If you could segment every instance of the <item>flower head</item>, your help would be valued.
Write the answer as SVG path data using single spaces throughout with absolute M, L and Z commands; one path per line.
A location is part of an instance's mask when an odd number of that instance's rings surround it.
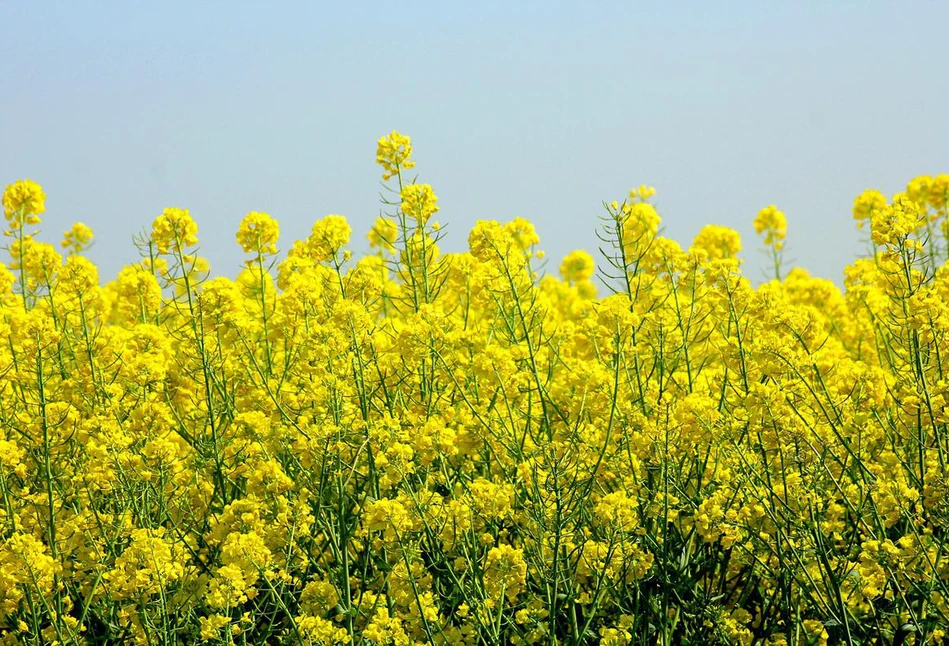
M 427 184 L 413 184 L 405 186 L 401 192 L 401 197 L 402 201 L 401 208 L 406 215 L 414 219 L 420 224 L 425 224 L 431 216 L 439 210 L 437 203 L 438 198 L 434 193 L 432 187 Z
M 153 223 L 151 239 L 157 246 L 159 253 L 179 252 L 198 243 L 197 233 L 198 227 L 187 209 L 169 207 L 164 210 Z
M 784 213 L 779 210 L 773 205 L 769 205 L 759 211 L 754 221 L 754 226 L 757 233 L 764 236 L 765 245 L 769 246 L 773 246 L 777 249 L 782 249 L 787 232 L 787 222 Z
M 45 210 L 45 195 L 40 185 L 29 179 L 24 179 L 16 182 L 6 187 L 2 199 L 5 217 L 11 225 L 11 229 L 20 229 L 25 225 L 35 225 L 41 222 L 39 217 Z
M 869 221 L 874 212 L 884 208 L 887 204 L 886 198 L 880 191 L 873 189 L 868 189 L 856 197 L 854 201 L 853 212 L 853 217 L 858 223 L 858 227 L 863 227 L 865 222 Z
M 741 241 L 738 232 L 727 227 L 708 225 L 701 229 L 693 242 L 693 250 L 706 253 L 709 260 L 715 261 L 720 260 L 733 260 L 741 250 Z
M 583 282 L 589 280 L 593 275 L 595 266 L 593 257 L 587 252 L 582 250 L 577 250 L 568 254 L 564 259 L 560 267 L 560 273 L 564 280 L 573 283 Z
M 370 247 L 391 252 L 394 251 L 394 245 L 398 237 L 398 229 L 395 222 L 389 218 L 380 216 L 375 222 L 368 235 Z
M 352 230 L 345 217 L 340 215 L 331 214 L 317 221 L 312 227 L 311 234 L 301 247 L 295 247 L 304 255 L 317 262 L 332 261 L 349 242 Z
M 279 237 L 279 223 L 265 212 L 249 212 L 241 222 L 236 237 L 237 241 L 245 253 L 255 253 L 261 255 L 271 255 L 277 252 L 276 244 Z
M 900 244 L 921 226 L 925 220 L 924 212 L 920 205 L 904 195 L 900 194 L 894 197 L 893 203 L 878 210 L 873 210 L 871 218 L 871 237 L 874 243 L 880 246 Z
M 69 250 L 70 254 L 78 254 L 88 247 L 89 243 L 93 240 L 94 236 L 92 229 L 81 222 L 76 222 L 69 230 L 65 232 L 61 245 L 65 249 Z
M 394 131 L 378 140 L 376 161 L 384 168 L 383 179 L 387 180 L 401 172 L 401 170 L 410 169 L 415 166 L 415 162 L 411 160 L 412 148 L 410 137 Z

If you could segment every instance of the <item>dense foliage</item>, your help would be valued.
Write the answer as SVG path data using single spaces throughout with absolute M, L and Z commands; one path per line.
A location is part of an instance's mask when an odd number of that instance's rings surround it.
M 527 220 L 477 222 L 466 253 L 440 254 L 436 194 L 407 173 L 414 165 L 409 138 L 394 132 L 379 141 L 377 160 L 384 170 L 383 212 L 369 234 L 373 253 L 355 261 L 347 251 L 351 230 L 342 216 L 328 215 L 278 258 L 278 223 L 265 213 L 248 213 L 236 236 L 249 260 L 236 280 L 212 276 L 197 252 L 198 228 L 186 210 L 169 207 L 137 242 L 143 258 L 104 286 L 83 251 L 93 238 L 87 226 L 75 224 L 63 241 L 66 256 L 37 237 L 46 198 L 29 179 L 11 184 L 2 195 L 11 263 L 0 266 L 0 607 L 2 643 L 428 644 L 940 644 L 949 619 L 949 428 L 949 270 L 946 233 L 949 175 L 918 178 L 891 200 L 872 190 L 856 198 L 854 217 L 869 226 L 871 253 L 847 267 L 844 291 L 797 268 L 784 275 L 785 217 L 776 207 L 763 208 L 754 223 L 773 262 L 774 279 L 755 288 L 740 272 L 738 233 L 706 226 L 687 250 L 663 236 L 648 186 L 604 207 L 599 276 L 585 251 L 567 255 L 558 277 L 538 276 L 539 238 Z

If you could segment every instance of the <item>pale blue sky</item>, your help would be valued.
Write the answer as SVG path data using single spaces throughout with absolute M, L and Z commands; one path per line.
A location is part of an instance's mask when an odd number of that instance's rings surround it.
M 871 186 L 892 194 L 917 174 L 949 172 L 949 3 L 895 2 L 777 3 L 358 2 L 36 2 L 0 0 L 0 184 L 27 176 L 43 184 L 49 200 L 43 231 L 55 242 L 75 219 L 95 229 L 98 241 L 91 254 L 107 280 L 137 255 L 130 239 L 168 205 L 189 208 L 201 227 L 202 250 L 218 273 L 234 275 L 242 257 L 233 234 L 246 211 L 264 210 L 281 220 L 284 250 L 322 215 L 339 212 L 351 219 L 357 251 L 378 209 L 380 170 L 374 163 L 376 139 L 395 128 L 413 137 L 421 180 L 432 184 L 440 198 L 447 250 L 461 250 L 476 219 L 522 216 L 535 221 L 554 272 L 561 257 L 575 247 L 594 251 L 602 200 L 622 199 L 633 185 L 653 184 L 667 234 L 686 245 L 704 223 L 727 224 L 743 232 L 747 273 L 760 279 L 764 263 L 750 224 L 758 209 L 773 202 L 788 215 L 790 256 L 815 273 L 840 281 L 841 269 L 862 247 L 850 215 L 854 195 Z

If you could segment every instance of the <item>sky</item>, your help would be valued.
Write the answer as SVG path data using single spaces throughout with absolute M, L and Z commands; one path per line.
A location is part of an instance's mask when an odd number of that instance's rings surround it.
M 412 136 L 419 180 L 432 185 L 439 198 L 444 251 L 464 251 L 468 233 L 476 220 L 524 217 L 535 223 L 552 273 L 566 253 L 580 247 L 598 256 L 596 233 L 604 201 L 621 200 L 640 183 L 654 186 L 665 234 L 686 246 L 706 223 L 728 226 L 742 232 L 746 274 L 761 280 L 767 264 L 751 224 L 759 208 L 775 203 L 788 216 L 788 260 L 840 284 L 843 268 L 867 248 L 851 217 L 853 198 L 867 187 L 894 194 L 916 175 L 949 172 L 949 38 L 949 2 L 492 2 L 265 2 L 219 1 L 53 2 L 0 0 L 0 186 L 28 177 L 42 184 L 48 197 L 42 237 L 56 243 L 75 220 L 91 225 L 97 236 L 90 254 L 105 281 L 138 257 L 133 241 L 166 206 L 187 207 L 200 226 L 201 254 L 209 258 L 215 274 L 234 276 L 244 257 L 233 236 L 247 211 L 267 211 L 281 222 L 281 248 L 306 236 L 314 221 L 330 212 L 348 217 L 356 254 L 366 249 L 365 234 L 380 212 L 381 170 L 375 163 L 376 140 L 393 129 Z

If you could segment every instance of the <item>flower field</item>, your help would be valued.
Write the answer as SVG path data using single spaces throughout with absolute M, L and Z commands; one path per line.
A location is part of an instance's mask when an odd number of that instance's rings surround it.
M 395 132 L 378 141 L 384 212 L 368 233 L 372 252 L 353 259 L 347 219 L 329 214 L 282 254 L 277 220 L 256 211 L 243 218 L 236 237 L 248 260 L 236 280 L 214 276 L 199 254 L 199 228 L 186 209 L 167 208 L 136 243 L 143 259 L 104 283 L 84 253 L 94 233 L 74 224 L 58 247 L 43 241 L 44 193 L 30 180 L 15 181 L 3 194 L 8 262 L 0 265 L 0 638 L 3 644 L 430 644 L 663 644 L 940 644 L 949 625 L 949 226 L 949 175 L 916 178 L 892 200 L 870 189 L 855 199 L 853 215 L 867 239 L 868 253 L 846 268 L 844 289 L 783 264 L 786 217 L 771 205 L 753 222 L 773 266 L 773 280 L 755 287 L 740 271 L 741 240 L 731 229 L 707 225 L 687 249 L 664 237 L 646 185 L 603 207 L 599 228 L 603 255 L 571 252 L 554 275 L 543 275 L 539 235 L 527 220 L 477 222 L 465 253 L 441 253 L 436 193 L 417 179 L 411 141 Z

